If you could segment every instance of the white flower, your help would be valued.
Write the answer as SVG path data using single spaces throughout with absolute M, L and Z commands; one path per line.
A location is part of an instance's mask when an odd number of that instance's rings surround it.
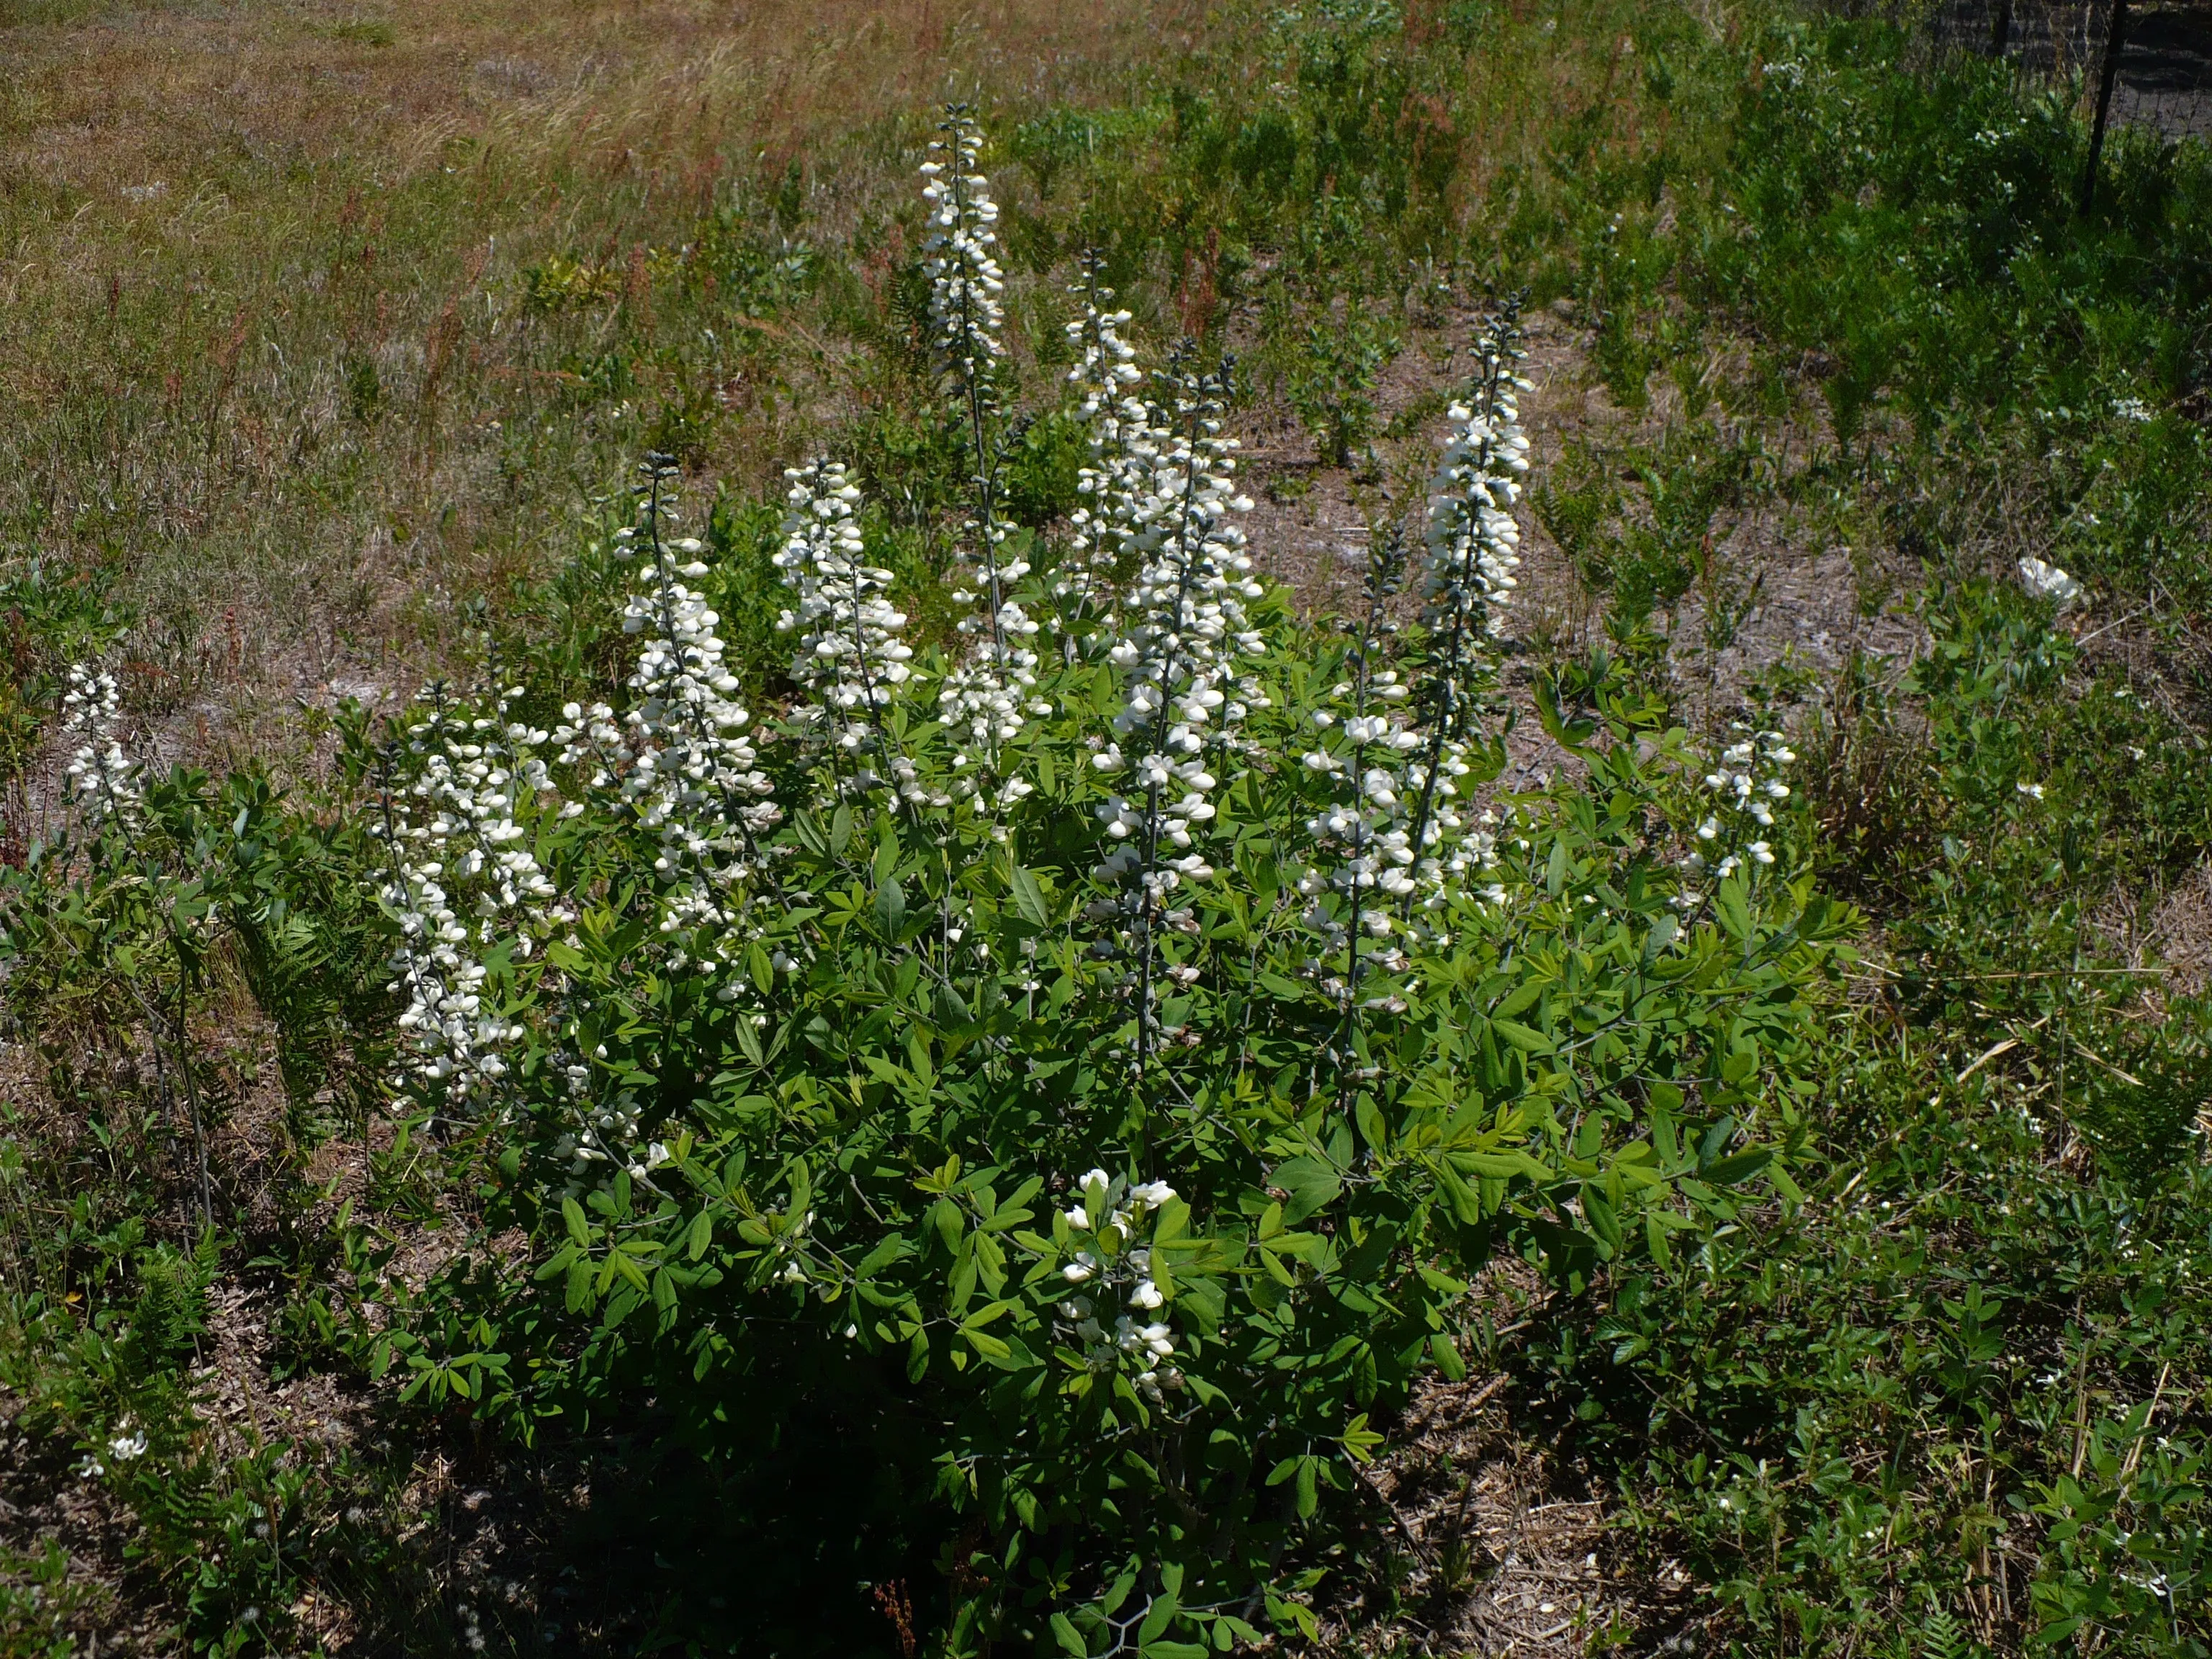
M 980 598 L 982 608 L 957 624 L 961 633 L 979 638 L 982 650 L 945 676 L 939 688 L 940 719 L 956 740 L 974 743 L 988 759 L 1019 731 L 1033 698 L 1037 659 L 1029 642 L 1040 628 L 1005 591 L 1029 569 L 1020 560 L 1000 562 L 1007 528 L 997 520 L 991 481 L 996 470 L 988 448 L 999 408 L 998 364 L 1006 353 L 1001 341 L 1003 276 L 993 252 L 999 209 L 988 194 L 988 182 L 977 170 L 981 130 L 963 106 L 950 106 L 922 170 L 930 228 L 924 247 L 924 270 L 930 282 L 929 341 L 939 371 L 973 449 L 969 459 L 978 485 L 977 516 L 965 526 L 983 580 L 971 591 L 964 571 L 952 573 L 963 604 Z
M 1371 887 L 1408 914 L 1437 910 L 1495 862 L 1488 848 L 1471 849 L 1455 781 L 1470 774 L 1468 756 L 1480 712 L 1480 692 L 1492 675 L 1504 614 L 1516 584 L 1520 531 L 1515 514 L 1529 448 L 1518 414 L 1518 394 L 1529 385 L 1516 371 L 1526 354 L 1516 310 L 1510 302 L 1485 319 L 1474 342 L 1477 374 L 1465 397 L 1449 407 L 1450 433 L 1430 484 L 1425 533 L 1424 618 L 1433 645 L 1419 684 L 1406 686 L 1389 673 L 1376 675 L 1370 692 L 1386 705 L 1403 699 L 1419 710 L 1419 729 L 1394 727 L 1382 716 L 1364 715 L 1365 740 L 1406 754 L 1401 770 L 1374 769 L 1364 784 L 1365 831 L 1354 830 L 1352 854 L 1334 878 L 1339 889 L 1356 893 Z M 1370 587 L 1382 574 L 1370 566 Z
M 1122 702 L 1100 766 L 1133 775 L 1127 794 L 1112 797 L 1097 812 L 1113 850 L 1094 868 L 1094 878 L 1116 890 L 1115 902 L 1097 914 L 1139 951 L 1156 949 L 1160 921 L 1183 882 L 1211 879 L 1215 872 L 1196 844 L 1216 811 L 1209 797 L 1219 782 L 1212 755 L 1237 752 L 1236 722 L 1265 700 L 1237 674 L 1238 662 L 1263 649 L 1246 606 L 1264 593 L 1234 518 L 1241 499 L 1231 495 L 1235 442 L 1220 435 L 1228 387 L 1223 375 L 1200 375 L 1180 359 L 1158 378 L 1161 398 L 1144 407 L 1145 432 L 1117 478 L 1130 492 L 1127 513 L 1096 523 L 1097 534 L 1115 538 L 1110 561 L 1135 560 L 1139 575 L 1120 612 L 1127 629 L 1106 653 L 1121 678 Z M 1137 1055 L 1141 1065 L 1153 1039 L 1148 1007 L 1141 1010 Z
M 1143 377 L 1134 363 L 1135 351 L 1118 333 L 1132 313 L 1111 308 L 1115 292 L 1100 282 L 1103 262 L 1096 254 L 1085 254 L 1074 292 L 1082 299 L 1082 314 L 1065 326 L 1079 359 L 1066 378 L 1082 394 L 1078 414 L 1085 428 L 1091 459 L 1078 472 L 1078 493 L 1085 499 L 1070 516 L 1073 530 L 1069 551 L 1056 571 L 1055 596 L 1067 603 L 1088 606 L 1107 620 L 1106 635 L 1114 635 L 1121 595 L 1115 582 L 1118 566 L 1137 534 L 1145 480 L 1156 445 L 1146 403 L 1134 391 Z
M 1714 810 L 1697 824 L 1694 833 L 1700 848 L 1688 852 L 1683 862 L 1696 875 L 1709 872 L 1723 881 L 1749 863 L 1760 867 L 1776 862 L 1771 842 L 1756 832 L 1771 828 L 1775 822 L 1773 803 L 1788 799 L 1792 792 L 1778 773 L 1797 758 L 1781 731 L 1735 728 L 1748 734 L 1727 746 L 1719 757 L 1719 767 L 1704 776 L 1704 786 L 1717 798 Z M 1716 860 L 1711 855 L 1718 843 L 1729 848 Z
M 1449 410 L 1453 429 L 1431 483 L 1427 532 L 1429 559 L 1427 596 L 1431 627 L 1467 645 L 1496 635 L 1516 583 L 1520 533 L 1513 512 L 1528 466 L 1528 441 L 1518 419 L 1517 394 L 1529 384 L 1517 374 L 1516 365 L 1525 356 L 1517 318 L 1509 307 L 1488 321 L 1475 343 L 1479 376 L 1472 395 Z
M 131 1462 L 144 1455 L 149 1446 L 147 1437 L 142 1429 L 117 1436 L 107 1443 L 106 1450 L 109 1457 L 117 1462 Z
M 453 1105 L 465 1105 L 490 1089 L 508 1070 L 500 1051 L 522 1036 L 521 1029 L 496 1016 L 484 961 L 500 943 L 519 961 L 535 955 L 539 939 L 574 918 L 528 846 L 527 822 L 552 784 L 538 750 L 550 737 L 513 716 L 522 688 L 496 684 L 489 712 L 463 704 L 445 682 L 431 682 L 417 696 L 424 716 L 408 726 L 405 748 L 414 775 L 392 798 L 383 830 L 390 861 L 381 896 L 400 928 L 401 942 L 392 960 L 392 988 L 407 992 L 410 1004 L 398 1018 L 408 1075 Z
M 662 852 L 654 866 L 662 878 L 660 932 L 679 951 L 678 963 L 697 962 L 707 971 L 730 966 L 744 943 L 740 921 L 743 894 L 763 871 L 757 838 L 782 817 L 747 734 L 751 715 L 732 699 L 739 684 L 726 666 L 719 614 L 680 579 L 659 528 L 672 512 L 664 496 L 672 469 L 658 461 L 647 463 L 653 488 L 640 501 L 651 562 L 625 610 L 625 628 L 646 637 L 629 685 L 638 695 L 613 743 L 599 749 L 604 770 L 642 826 L 659 834 Z M 586 735 L 586 754 L 599 741 L 596 727 Z
M 1096 1371 L 1120 1370 L 1129 1375 L 1157 1400 L 1158 1387 L 1182 1387 L 1180 1375 L 1154 1376 L 1159 1362 L 1175 1352 L 1173 1332 L 1164 1320 L 1143 1325 L 1128 1312 L 1116 1316 L 1110 1332 L 1103 1326 L 1099 1307 L 1111 1308 L 1116 1300 L 1138 1316 L 1157 1313 L 1167 1305 L 1168 1293 L 1155 1277 L 1149 1234 L 1156 1212 L 1176 1195 L 1162 1180 L 1129 1183 L 1093 1169 L 1078 1184 L 1093 1206 L 1103 1206 L 1105 1213 L 1096 1232 L 1096 1247 L 1073 1250 L 1059 1271 L 1065 1284 L 1091 1287 L 1086 1294 L 1068 1297 L 1056 1304 L 1061 1337 L 1081 1350 L 1086 1367 Z M 1070 1225 L 1079 1225 L 1076 1217 L 1087 1212 L 1069 1212 Z
M 2030 593 L 2037 597 L 2055 599 L 2063 606 L 2078 597 L 2082 591 L 2079 582 L 2062 568 L 2033 556 L 2027 556 L 2019 561 L 2019 568 L 2024 584 Z
M 843 464 L 818 459 L 807 467 L 790 469 L 784 546 L 774 558 L 795 599 L 779 618 L 777 629 L 798 635 L 793 677 L 817 699 L 794 712 L 820 736 L 848 753 L 877 752 L 890 777 L 862 769 L 856 786 L 865 789 L 893 781 L 918 805 L 924 793 L 880 728 L 879 716 L 910 678 L 913 651 L 899 636 L 908 619 L 888 599 L 893 573 L 868 562 L 856 514 L 860 492 L 849 483 Z
M 113 823 L 126 828 L 136 823 L 142 799 L 140 769 L 129 757 L 117 735 L 121 716 L 119 689 L 112 674 L 80 663 L 68 669 L 68 690 L 62 699 L 64 733 L 83 739 L 69 761 L 65 773 L 90 822 L 96 824 Z
M 2016 793 L 2040 802 L 2045 798 L 2045 787 L 2040 783 L 2017 781 L 2015 785 Z

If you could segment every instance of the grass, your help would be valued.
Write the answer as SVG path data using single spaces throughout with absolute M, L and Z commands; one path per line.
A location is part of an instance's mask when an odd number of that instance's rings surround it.
M 648 447 L 679 455 L 720 559 L 725 632 L 756 696 L 785 696 L 772 568 L 781 467 L 835 444 L 879 504 L 879 543 L 932 629 L 963 477 L 915 349 L 918 151 L 939 98 L 976 99 L 994 135 L 1014 355 L 1038 415 L 1012 464 L 1012 514 L 1048 547 L 1073 504 L 1077 441 L 1053 398 L 1073 257 L 1097 246 L 1148 343 L 1189 334 L 1237 351 L 1277 566 L 1312 613 L 1330 592 L 1288 549 L 1413 498 L 1475 295 L 1520 288 L 1540 329 L 1515 761 L 1550 769 L 1529 688 L 1601 653 L 1706 735 L 1740 718 L 1788 726 L 1799 752 L 1789 853 L 1868 920 L 1794 1099 L 1829 1174 L 1796 1200 L 1749 1207 L 1691 1255 L 1640 1257 L 1570 1285 L 1516 1266 L 1465 1308 L 1463 1393 L 1548 1459 L 1538 1497 L 1603 1504 L 1595 1588 L 1539 1615 L 1544 1578 L 1413 1507 L 1353 1506 L 1316 1596 L 1326 1648 L 1413 1653 L 1693 1643 L 1742 1654 L 2203 1653 L 2212 1642 L 2207 1517 L 2205 906 L 2212 714 L 2212 152 L 2119 131 L 2093 217 L 2071 212 L 2085 131 L 2077 99 L 1974 61 L 1929 65 L 1887 25 L 1617 0 L 1359 6 L 762 5 L 128 7 L 52 0 L 7 12 L 0 189 L 0 584 L 12 659 L 0 721 L 14 892 L 0 1129 L 0 1400 L 21 1513 L 0 1522 L 0 1652 L 117 1651 L 632 1652 L 677 1634 L 700 1650 L 900 1650 L 927 1583 L 734 1610 L 690 1530 L 712 1509 L 714 1548 L 838 1536 L 801 1447 L 757 1516 L 642 1430 L 499 1437 L 461 1401 L 404 1401 L 370 1355 L 457 1257 L 496 1278 L 524 1244 L 477 1231 L 497 1167 L 400 1133 L 374 1107 L 385 1026 L 358 724 L 434 673 L 477 674 L 482 631 L 563 695 L 617 685 L 624 649 L 595 537 L 604 501 Z M 24 942 L 61 811 L 54 715 L 65 665 L 112 647 L 147 741 L 227 781 L 204 826 L 246 926 L 179 998 L 181 1077 L 143 1018 Z M 1392 1448 L 1388 1467 L 1469 1510 L 1490 1468 L 1478 1437 Z M 2083 578 L 2087 598 L 2058 614 L 2019 591 L 2028 554 Z M 213 1164 L 204 1203 L 182 1123 L 191 1087 Z
M 1039 94 L 1078 96 L 1114 79 L 1138 33 L 1127 17 L 1044 7 L 934 16 L 853 7 L 754 9 L 734 27 L 717 9 L 681 7 L 396 8 L 368 19 L 344 9 L 58 9 L 12 24 L 18 66 L 0 122 L 11 179 L 0 229 L 15 256 L 7 296 L 6 476 L 0 538 L 95 581 L 137 621 L 133 642 L 160 715 L 210 702 L 221 714 L 186 727 L 195 751 L 237 760 L 283 745 L 283 713 L 295 696 L 405 684 L 451 647 L 450 599 L 543 572 L 583 488 L 605 485 L 672 401 L 712 393 L 679 382 L 725 367 L 694 362 L 702 308 L 631 276 L 726 204 L 748 209 L 759 185 L 811 194 L 822 170 L 882 176 L 934 94 L 956 88 L 981 38 L 1014 40 Z M 763 477 L 806 428 L 735 421 L 712 459 Z M 612 273 L 588 304 L 533 307 L 532 271 L 550 258 Z M 866 207 L 842 193 L 831 216 L 843 231 Z

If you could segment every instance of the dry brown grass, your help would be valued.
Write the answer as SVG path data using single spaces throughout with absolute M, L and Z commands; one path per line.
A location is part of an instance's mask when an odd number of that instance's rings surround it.
M 445 658 L 458 599 L 545 568 L 582 496 L 614 477 L 639 434 L 618 420 L 548 419 L 549 377 L 532 368 L 515 301 L 523 269 L 553 252 L 635 264 L 637 247 L 676 240 L 733 179 L 777 179 L 795 165 L 831 230 L 902 178 L 932 102 L 948 95 L 1078 100 L 1127 85 L 1145 63 L 1194 41 L 1206 9 L 1012 1 L 982 7 L 780 0 L 738 9 L 686 3 L 442 5 L 52 7 L 6 31 L 15 69 L 0 96 L 0 236 L 11 255 L 0 279 L 0 557 L 100 571 L 137 623 L 131 643 L 143 702 L 167 752 L 231 763 L 294 746 L 295 700 L 397 690 Z M 375 419 L 354 418 L 347 379 L 368 364 L 382 392 Z

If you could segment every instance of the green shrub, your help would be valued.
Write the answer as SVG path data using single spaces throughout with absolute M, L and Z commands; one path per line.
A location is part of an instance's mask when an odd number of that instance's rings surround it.
M 532 726 L 516 690 L 471 707 L 438 690 L 403 732 L 384 892 L 397 923 L 410 1084 L 426 1122 L 465 1123 L 496 1191 L 484 1225 L 528 1233 L 533 1272 L 470 1251 L 405 1316 L 359 1339 L 422 1402 L 456 1399 L 514 1427 L 654 1425 L 697 1478 L 770 1534 L 797 1457 L 872 1464 L 851 1550 L 783 1583 L 795 1599 L 840 1572 L 882 1581 L 933 1549 L 946 1603 L 921 1610 L 947 1653 L 1012 1642 L 1069 1652 L 1194 1652 L 1313 1626 L 1317 1553 L 1417 1375 L 1461 1372 L 1455 1309 L 1494 1252 L 1526 1251 L 1571 1290 L 1734 1216 L 1755 1176 L 1794 1194 L 1814 1002 L 1850 916 L 1790 880 L 1779 737 L 1747 738 L 1711 777 L 1621 664 L 1600 662 L 1547 693 L 1548 720 L 1589 781 L 1480 808 L 1471 792 L 1503 763 L 1482 714 L 1521 459 L 1510 313 L 1486 331 L 1430 513 L 1426 626 L 1397 636 L 1380 619 L 1405 570 L 1402 539 L 1378 542 L 1367 618 L 1340 641 L 1295 629 L 1248 571 L 1219 427 L 1226 381 L 1178 356 L 1132 410 L 1105 295 L 1077 328 L 1097 398 L 1085 492 L 1104 562 L 1142 565 L 1133 587 L 1042 586 L 995 517 L 1007 387 L 991 307 L 961 283 L 989 270 L 988 215 L 965 158 L 929 186 L 955 228 L 925 252 L 929 338 L 971 440 L 956 653 L 914 653 L 849 475 L 826 462 L 794 471 L 782 553 L 799 707 L 755 738 L 699 592 L 705 547 L 671 526 L 669 468 L 653 464 L 613 551 L 638 562 L 625 628 L 644 637 L 625 710 L 568 704 L 555 732 Z M 1064 642 L 1036 653 L 1030 615 L 1055 616 Z M 763 1638 L 788 1602 L 733 1614 Z

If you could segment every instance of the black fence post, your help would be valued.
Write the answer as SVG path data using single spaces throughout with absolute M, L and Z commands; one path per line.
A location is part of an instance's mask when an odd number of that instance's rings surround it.
M 2081 190 L 2080 213 L 2086 216 L 2092 206 L 2114 82 L 2124 37 L 2127 0 L 2112 0 L 2107 33 L 2100 69 L 2100 86 L 2087 159 Z
M 2008 46 L 2012 13 L 2012 0 L 1999 0 L 1992 26 L 1990 52 L 1992 57 L 2002 58 Z

